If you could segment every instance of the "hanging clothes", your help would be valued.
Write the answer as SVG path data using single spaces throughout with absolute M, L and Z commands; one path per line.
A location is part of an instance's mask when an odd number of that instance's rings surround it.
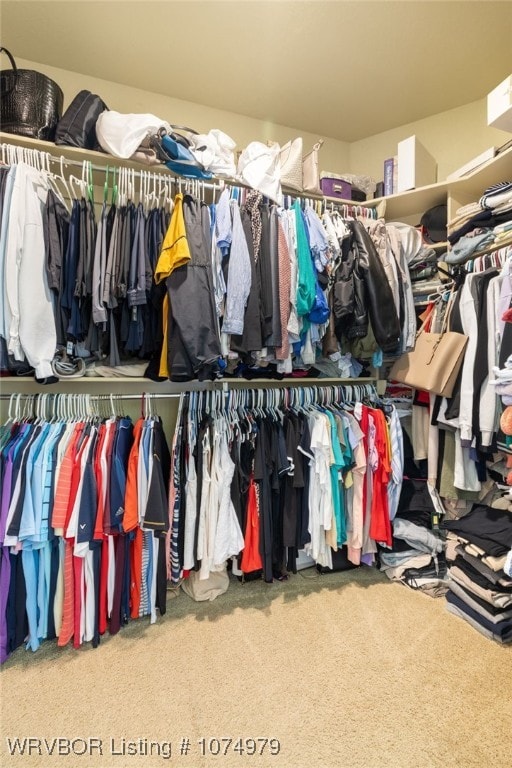
M 238 556 L 242 572 L 261 571 L 265 581 L 282 578 L 288 570 L 295 570 L 298 550 L 305 549 L 320 565 L 332 567 L 332 552 L 345 545 L 352 562 L 357 565 L 366 558 L 372 563 L 378 542 L 387 545 L 390 541 L 392 506 L 403 475 L 403 459 L 400 451 L 391 459 L 391 447 L 399 444 L 400 423 L 394 407 L 386 404 L 367 406 L 333 401 L 311 402 L 305 407 L 299 403 L 299 390 L 293 393 L 296 400 L 287 407 L 282 401 L 277 407 L 265 389 L 257 392 L 237 393 L 236 408 L 220 408 L 208 392 L 202 401 L 197 394 L 186 396 L 179 427 L 186 459 L 181 466 L 175 463 L 181 448 L 174 444 L 171 465 L 180 467 L 182 495 L 180 499 L 177 524 L 183 535 L 184 553 L 172 552 L 171 580 L 177 581 L 191 570 L 197 570 L 204 580 L 229 557 Z
M 167 571 L 164 546 L 158 546 L 169 527 L 167 491 L 169 482 L 170 456 L 161 422 L 156 418 L 140 419 L 134 427 L 130 419 L 123 417 L 68 421 L 40 417 L 36 420 L 14 420 L 3 427 L 0 455 L 2 486 L 0 522 L 0 654 L 2 661 L 23 642 L 34 652 L 44 639 L 56 638 L 60 647 L 72 642 L 75 648 L 88 641 L 95 647 L 108 628 L 113 635 L 131 618 L 149 614 L 152 621 L 165 612 Z

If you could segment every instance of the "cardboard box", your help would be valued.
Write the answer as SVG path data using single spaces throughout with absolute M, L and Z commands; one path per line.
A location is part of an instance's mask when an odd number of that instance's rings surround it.
M 420 142 L 415 135 L 414 135 L 398 143 L 398 170 L 397 187 L 396 192 L 400 193 L 409 190 L 414 189 L 436 183 L 437 179 L 437 164 L 435 159 Z
M 510 75 L 492 91 L 487 95 L 487 124 L 498 129 L 512 132 L 512 75 Z

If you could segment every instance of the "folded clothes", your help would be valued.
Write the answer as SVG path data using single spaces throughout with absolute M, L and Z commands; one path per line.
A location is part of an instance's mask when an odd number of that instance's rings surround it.
M 447 583 L 451 592 L 455 594 L 466 604 L 486 618 L 490 622 L 495 623 L 512 618 L 512 608 L 504 609 L 498 608 L 493 606 L 477 595 L 472 593 L 450 578 L 448 578 Z
M 483 563 L 496 572 L 503 571 L 506 559 L 506 555 L 496 557 L 489 555 L 480 548 L 473 544 L 468 542 L 461 542 L 467 552 L 472 555 L 481 559 Z M 510 510 L 510 503 L 509 501 L 505 504 L 501 505 L 493 502 L 491 506 L 497 509 L 501 509 Z
M 381 559 L 380 570 L 385 573 L 392 580 L 400 580 L 405 572 L 408 568 L 421 568 L 427 566 L 431 563 L 432 559 L 431 554 L 423 553 L 409 558 L 399 565 L 394 566 L 387 564 Z
M 491 186 L 484 193 L 479 202 L 480 207 L 484 209 L 493 209 L 508 201 L 512 201 L 512 182 L 508 181 L 504 181 Z
M 380 551 L 380 562 L 385 566 L 392 567 L 396 567 L 406 563 L 418 555 L 418 550 L 413 549 L 409 549 L 403 552 L 385 551 Z
M 116 366 L 96 365 L 94 364 L 87 368 L 85 375 L 88 377 L 113 377 L 120 378 L 129 377 L 127 378 L 143 377 L 148 363 L 144 362 Z
M 512 516 L 507 511 L 492 508 L 484 504 L 473 504 L 471 510 L 464 516 L 456 520 L 446 520 L 442 522 L 442 527 L 462 536 L 480 547 L 488 554 L 499 556 L 507 553 L 512 546 Z
M 469 562 L 459 555 L 457 555 L 454 565 L 461 569 L 473 582 L 485 589 L 502 593 L 512 595 L 512 583 L 504 575 L 500 583 L 496 583 L 488 578 L 481 571 L 477 569 Z
M 433 579 L 428 577 L 424 578 L 420 578 L 404 576 L 402 583 L 411 588 L 422 592 L 423 593 L 435 598 L 445 596 L 448 590 L 448 586 L 446 581 L 442 579 Z
M 436 560 L 432 559 L 432 562 L 427 565 L 418 568 L 413 566 L 407 568 L 404 573 L 404 577 L 410 579 L 438 581 L 446 579 L 447 575 L 447 564 L 443 558 L 437 559 Z
M 473 202 L 464 206 L 462 206 L 455 211 L 455 216 L 447 225 L 452 229 L 452 225 L 462 219 L 466 219 L 470 218 L 482 210 L 482 206 L 477 202 Z
M 434 554 L 442 552 L 444 545 L 443 541 L 432 532 L 407 520 L 396 517 L 393 522 L 393 535 L 397 538 L 403 539 L 412 547 L 418 550 Z
M 452 603 L 447 601 L 447 610 L 454 615 L 465 620 L 469 624 L 487 638 L 503 644 L 508 643 L 512 641 L 512 631 L 510 637 L 504 638 L 494 634 L 492 631 L 484 627 L 463 611 L 457 606 Z
M 508 576 L 512 577 L 512 548 L 507 555 L 506 560 L 504 567 L 504 571 Z
M 494 231 L 497 235 L 498 234 L 502 232 L 506 232 L 512 230 L 512 221 L 508 221 L 501 224 L 496 225 L 495 229 L 494 227 Z
M 507 577 L 504 571 L 495 571 L 488 566 L 479 558 L 471 554 L 461 545 L 456 545 L 456 554 L 468 563 L 473 568 L 477 571 L 492 584 L 498 589 L 502 587 L 512 587 L 512 582 Z
M 449 234 L 447 239 L 453 246 L 462 237 L 470 232 L 477 227 L 493 228 L 497 225 L 512 219 L 512 203 L 496 210 L 484 210 L 475 215 L 456 230 Z
M 494 639 L 504 643 L 512 641 L 512 619 L 508 619 L 495 623 L 489 621 L 484 617 L 465 603 L 456 595 L 449 590 L 445 596 L 450 607 L 456 608 L 459 616 L 469 621 L 475 628 L 479 627 L 490 633 Z
M 449 571 L 450 578 L 455 581 L 464 588 L 480 597 L 494 607 L 505 610 L 512 607 L 512 595 L 502 593 L 495 590 L 487 590 L 481 587 L 470 579 L 461 569 L 456 566 L 452 566 Z
M 472 257 L 477 250 L 482 249 L 494 242 L 494 237 L 493 230 L 488 229 L 476 236 L 468 235 L 461 237 L 455 245 L 447 253 L 444 258 L 445 262 L 449 264 L 458 264 Z

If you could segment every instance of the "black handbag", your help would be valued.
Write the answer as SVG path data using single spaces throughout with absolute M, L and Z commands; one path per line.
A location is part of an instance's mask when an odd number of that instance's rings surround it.
M 108 108 L 101 98 L 87 90 L 82 90 L 75 97 L 64 113 L 56 128 L 55 137 L 55 144 L 71 146 L 88 149 L 100 149 L 96 134 L 96 123 L 100 114 Z
M 60 87 L 51 79 L 47 76 L 34 70 L 18 69 L 12 54 L 6 49 L 0 46 L 0 52 L 5 52 L 11 63 L 12 69 L 0 71 L 0 120 L 1 130 L 10 133 L 49 141 L 53 141 L 57 124 L 62 114 L 63 102 L 63 93 Z

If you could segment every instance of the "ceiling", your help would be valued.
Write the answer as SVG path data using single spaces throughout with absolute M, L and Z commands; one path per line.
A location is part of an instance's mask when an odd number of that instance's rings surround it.
M 482 98 L 512 71 L 512 2 L 413 0 L 344 0 L 329 2 L 322 0 L 195 1 L 138 1 L 52 0 L 48 1 L 1 0 L 2 43 L 18 57 L 319 134 L 351 142 Z

